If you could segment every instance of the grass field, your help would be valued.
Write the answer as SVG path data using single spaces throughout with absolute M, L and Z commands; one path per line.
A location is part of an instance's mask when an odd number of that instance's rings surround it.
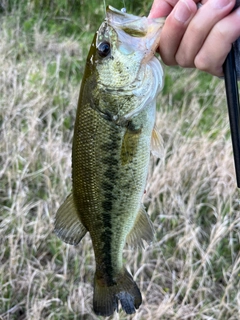
M 0 4 L 0 320 L 47 320 L 100 319 L 92 313 L 92 286 L 94 270 L 94 257 L 90 239 L 87 235 L 77 247 L 64 244 L 53 233 L 53 222 L 56 211 L 71 189 L 71 145 L 78 94 L 86 56 L 94 32 L 104 16 L 103 5 L 96 0 L 82 1 L 2 0 Z M 110 319 L 129 319 L 140 320 L 162 319 L 166 320 L 199 319 L 236 320 L 240 318 L 240 224 L 239 195 L 236 185 L 224 87 L 223 81 L 198 71 L 165 67 L 165 86 L 158 100 L 157 124 L 164 140 L 164 157 L 160 160 L 152 159 L 144 201 L 156 229 L 156 240 L 153 245 L 137 252 L 127 248 L 124 252 L 124 261 L 135 277 L 143 296 L 143 304 L 135 315 L 128 317 L 121 311 Z M 137 14 L 147 14 L 151 2 L 137 1 L 126 1 L 127 10 Z M 114 5 L 120 9 L 123 1 L 115 1 Z

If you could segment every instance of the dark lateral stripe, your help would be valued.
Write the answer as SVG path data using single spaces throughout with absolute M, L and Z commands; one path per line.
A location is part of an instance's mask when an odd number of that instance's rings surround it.
M 105 228 L 105 230 L 101 235 L 101 241 L 103 242 L 104 260 L 104 267 L 105 279 L 107 283 L 108 286 L 116 285 L 113 279 L 113 270 L 112 263 L 111 248 L 112 232 L 110 228 Z
M 102 160 L 106 167 L 106 171 L 104 172 L 104 176 L 105 180 L 102 182 L 102 186 L 104 198 L 102 202 L 102 210 L 103 208 L 102 221 L 104 226 L 104 230 L 101 235 L 101 240 L 103 244 L 104 262 L 105 268 L 105 272 L 107 283 L 110 286 L 115 284 L 113 279 L 114 273 L 112 262 L 112 236 L 114 231 L 112 229 L 112 218 L 111 216 L 114 202 L 116 198 L 113 193 L 115 183 L 118 178 L 118 174 L 119 170 L 118 161 L 116 158 L 116 150 L 119 146 L 119 136 L 117 139 L 106 142 L 102 145 L 102 151 L 106 151 L 106 155 Z

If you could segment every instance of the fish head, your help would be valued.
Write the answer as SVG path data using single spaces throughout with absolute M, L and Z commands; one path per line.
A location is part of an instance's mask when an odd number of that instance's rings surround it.
M 140 72 L 154 57 L 159 42 L 159 38 L 164 19 L 149 19 L 145 17 L 140 17 L 120 11 L 110 6 L 106 9 L 106 18 L 98 30 L 95 36 L 88 56 L 87 63 L 92 72 L 96 72 L 98 84 L 110 90 L 121 91 L 131 87 L 136 87 L 136 82 L 141 82 L 145 72 Z

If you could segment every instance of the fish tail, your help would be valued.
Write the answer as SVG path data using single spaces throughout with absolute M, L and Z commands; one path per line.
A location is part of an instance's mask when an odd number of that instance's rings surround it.
M 109 316 L 113 314 L 116 309 L 118 312 L 118 302 L 119 300 L 123 309 L 127 314 L 131 314 L 135 313 L 135 309 L 138 309 L 142 302 L 141 293 L 137 285 L 131 276 L 125 268 L 124 271 L 116 277 L 116 283 L 110 286 L 107 285 L 102 282 L 102 279 L 97 279 L 97 276 L 95 274 L 94 287 L 93 307 L 95 314 L 103 316 Z

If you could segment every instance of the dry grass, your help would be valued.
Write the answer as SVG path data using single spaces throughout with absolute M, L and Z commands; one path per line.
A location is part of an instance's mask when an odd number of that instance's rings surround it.
M 15 20 L 14 28 L 10 28 L 7 17 L 1 18 L 0 57 L 0 194 L 1 198 L 0 233 L 0 320 L 27 319 L 99 319 L 92 312 L 92 283 L 94 271 L 94 258 L 89 236 L 85 237 L 79 246 L 73 247 L 63 243 L 52 233 L 54 214 L 71 188 L 71 147 L 72 131 L 79 88 L 78 73 L 82 73 L 84 62 L 83 48 L 90 41 L 84 38 L 81 43 L 73 39 L 58 38 L 36 27 L 30 41 Z M 144 200 L 156 228 L 156 241 L 150 248 L 134 253 L 128 249 L 124 252 L 125 260 L 139 285 L 143 295 L 143 304 L 134 316 L 128 317 L 121 312 L 111 318 L 116 319 L 180 319 L 222 319 L 235 320 L 240 318 L 240 232 L 239 195 L 236 188 L 223 82 L 203 75 L 195 71 L 184 71 L 166 68 L 166 87 L 159 99 L 158 125 L 164 140 L 165 157 L 159 161 L 152 159 L 146 194 Z

